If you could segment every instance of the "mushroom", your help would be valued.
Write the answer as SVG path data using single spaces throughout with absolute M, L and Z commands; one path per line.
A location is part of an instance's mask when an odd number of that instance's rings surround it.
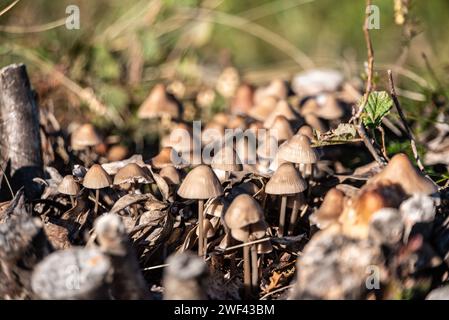
M 233 101 L 232 99 L 231 108 L 231 113 L 234 114 L 247 114 L 248 111 L 252 108 L 253 104 L 253 89 L 250 85 L 246 84 L 241 84 L 237 89 Z
M 177 156 L 175 150 L 171 147 L 163 147 L 157 155 L 150 160 L 150 162 L 151 166 L 157 169 L 161 169 L 168 166 L 173 166 L 174 164 L 172 161 L 173 157 Z
M 157 84 L 151 91 L 150 93 L 143 103 L 139 108 L 138 113 L 138 117 L 141 119 L 151 119 L 160 117 L 163 118 L 176 119 L 180 118 L 182 112 L 180 104 L 176 100 L 176 99 L 167 92 L 165 86 L 162 84 Z
M 234 149 L 230 143 L 224 143 L 212 159 L 211 164 L 211 168 L 221 170 L 226 172 L 225 176 L 229 176 L 231 172 L 242 171 L 243 169 L 242 163 L 240 159 Z
M 273 175 L 268 182 L 265 187 L 266 194 L 281 195 L 281 206 L 280 210 L 279 223 L 278 236 L 281 237 L 284 235 L 284 231 L 286 214 L 287 196 L 296 194 L 304 191 L 307 186 L 305 182 L 296 168 L 290 163 L 284 163 L 279 167 Z M 297 208 L 293 209 L 292 216 L 294 213 L 297 217 L 297 213 L 299 205 L 297 203 Z M 295 220 L 296 223 L 296 217 Z
M 344 208 L 345 194 L 341 191 L 335 188 L 332 188 L 327 192 L 319 209 L 312 214 L 309 219 L 312 223 L 316 224 L 318 228 L 323 229 L 329 227 L 332 223 L 337 222 L 340 215 L 343 212 Z
M 203 229 L 203 214 L 204 200 L 205 200 L 223 195 L 223 189 L 218 179 L 212 169 L 206 165 L 199 165 L 189 172 L 180 186 L 177 192 L 180 197 L 187 199 L 193 199 L 198 200 L 198 223 L 199 239 L 198 254 L 201 256 L 206 253 L 203 247 L 204 242 L 203 237 L 204 236 Z
M 163 168 L 162 168 L 159 173 L 160 175 L 169 185 L 174 186 L 179 185 L 181 182 L 181 176 L 177 169 L 173 166 L 167 166 Z
M 275 119 L 269 131 L 270 136 L 274 137 L 278 143 L 279 144 L 289 139 L 293 136 L 293 133 L 289 122 L 285 116 L 281 115 L 280 115 L 275 118 Z
M 303 169 L 305 176 L 310 170 L 310 179 L 314 178 L 313 177 L 313 165 L 318 162 L 318 155 L 315 149 L 311 147 L 310 139 L 306 136 L 297 134 L 287 141 L 284 147 L 279 149 L 279 156 L 284 160 L 300 165 L 300 168 L 307 165 L 309 170 L 306 170 L 307 168 Z
M 73 150 L 82 150 L 86 148 L 93 147 L 101 143 L 101 140 L 92 124 L 87 123 L 87 124 L 82 125 L 75 130 L 73 132 L 71 136 L 71 146 Z
M 379 173 L 368 180 L 367 184 L 373 184 L 378 182 L 387 181 L 401 185 L 403 189 L 407 194 L 411 195 L 415 193 L 430 194 L 436 193 L 438 189 L 437 185 L 431 180 L 418 171 L 412 164 L 409 158 L 404 153 L 399 153 L 392 157 L 387 166 Z
M 263 211 L 259 204 L 254 198 L 247 194 L 241 194 L 235 198 L 227 210 L 224 219 L 227 226 L 231 231 L 232 237 L 245 243 L 250 241 L 250 238 L 260 238 L 264 236 L 267 228 L 264 218 Z M 250 295 L 252 280 L 251 273 L 258 273 L 257 263 L 253 268 L 253 272 L 251 272 L 250 251 L 250 247 L 246 244 L 243 248 L 244 268 L 244 281 L 245 293 L 247 297 Z
M 252 108 L 249 110 L 248 115 L 255 119 L 259 121 L 265 121 L 265 120 L 274 110 L 276 106 L 277 100 L 275 97 L 268 96 L 263 99 L 257 104 Z
M 299 116 L 298 115 L 294 110 L 288 103 L 287 101 L 283 100 L 282 100 L 277 103 L 275 108 L 268 116 L 264 122 L 264 127 L 266 128 L 270 128 L 272 127 L 277 116 L 281 115 L 285 117 L 289 122 L 293 123 L 298 121 L 299 120 Z
M 313 130 L 309 125 L 302 125 L 298 130 L 296 134 L 299 135 L 304 135 L 308 137 L 311 141 L 314 139 L 314 135 Z
M 207 252 L 208 239 L 213 237 L 215 234 L 215 230 L 210 220 L 206 218 L 205 218 L 203 222 L 203 226 L 204 244 L 203 244 L 205 252 Z M 199 238 L 199 228 L 197 228 L 196 233 L 196 234 Z
M 62 194 L 69 195 L 70 197 L 72 207 L 76 206 L 75 205 L 74 197 L 79 193 L 80 189 L 79 185 L 75 179 L 72 175 L 66 175 L 58 186 L 57 191 Z
M 112 180 L 108 173 L 103 169 L 101 165 L 95 163 L 87 172 L 83 180 L 83 185 L 85 188 L 95 190 L 95 207 L 94 211 L 96 215 L 98 213 L 99 193 L 100 189 L 108 187 L 112 184 Z
M 317 96 L 317 101 L 320 106 L 319 107 L 316 113 L 317 116 L 323 119 L 328 120 L 337 120 L 341 118 L 344 114 L 344 110 L 339 103 L 335 96 L 331 94 L 325 94 Z
M 323 133 L 329 130 L 326 124 L 319 118 L 314 114 L 310 114 L 312 113 L 308 114 L 305 114 L 304 117 L 305 123 L 311 127 L 315 130 Z

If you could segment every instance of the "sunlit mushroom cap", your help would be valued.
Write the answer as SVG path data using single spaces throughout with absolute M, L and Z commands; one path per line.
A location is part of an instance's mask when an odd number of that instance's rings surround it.
M 340 119 L 344 114 L 344 110 L 339 103 L 335 96 L 330 94 L 321 95 L 316 98 L 320 106 L 315 114 L 319 117 L 323 119 L 329 120 L 333 120 Z
M 285 147 L 279 149 L 279 157 L 285 160 L 293 163 L 312 164 L 317 163 L 318 159 L 317 153 L 315 149 L 311 147 L 310 139 L 303 135 L 294 135 L 291 139 L 287 141 Z
M 241 171 L 243 168 L 242 163 L 240 159 L 231 144 L 226 143 L 222 145 L 222 146 L 214 156 L 211 163 L 212 168 L 230 172 L 235 171 Z
M 222 112 L 218 112 L 220 113 L 216 113 L 211 120 L 222 125 L 225 127 L 228 125 L 229 119 L 229 115 L 226 114 Z
M 190 171 L 187 175 L 184 180 L 181 184 L 177 192 L 180 197 L 187 199 L 207 199 L 219 196 L 223 194 L 223 189 L 218 179 L 213 171 L 209 166 L 205 165 L 199 165 Z
M 317 131 L 321 132 L 325 132 L 328 131 L 328 128 L 323 121 L 313 114 L 306 114 L 305 116 L 304 114 L 304 119 L 305 123 Z
M 314 139 L 314 135 L 313 130 L 309 125 L 304 125 L 300 127 L 297 132 L 296 135 L 303 135 L 307 136 L 310 140 L 313 140 Z
M 160 172 L 159 173 L 162 178 L 164 178 L 168 184 L 175 185 L 179 185 L 181 182 L 181 177 L 179 171 L 173 166 L 167 166 L 163 168 L 162 168 Z
M 274 79 L 265 87 L 261 87 L 256 90 L 254 99 L 255 98 L 256 102 L 259 102 L 267 97 L 274 97 L 277 99 L 286 99 L 288 94 L 288 89 L 285 82 L 283 80 L 279 79 Z
M 76 181 L 72 175 L 66 175 L 61 182 L 58 187 L 58 192 L 62 194 L 74 196 L 78 194 L 80 190 L 79 184 Z
M 205 237 L 210 238 L 214 236 L 215 235 L 215 231 L 212 224 L 211 223 L 209 219 L 204 219 L 203 222 L 203 233 L 207 236 Z M 197 227 L 196 232 L 197 237 L 199 234 L 199 230 Z
M 327 192 L 319 209 L 310 216 L 310 221 L 315 224 L 321 229 L 325 229 L 331 224 L 338 221 L 339 216 L 343 212 L 344 206 L 345 197 L 343 192 L 335 188 L 332 188 Z
M 379 173 L 367 181 L 368 184 L 384 181 L 389 181 L 401 185 L 405 192 L 410 195 L 415 193 L 430 194 L 437 192 L 438 188 L 436 184 L 421 173 L 415 168 L 408 157 L 405 154 L 401 153 L 392 157 L 387 166 Z
M 248 115 L 257 120 L 261 121 L 265 121 L 266 118 L 274 111 L 276 107 L 277 99 L 273 97 L 265 97 L 265 98 L 261 100 L 258 104 L 249 110 Z
M 246 84 L 243 84 L 238 87 L 236 91 L 235 96 L 231 104 L 231 113 L 236 114 L 245 114 L 252 108 L 253 104 L 253 89 L 250 85 Z
M 171 147 L 176 150 L 182 152 L 187 152 L 193 150 L 194 145 L 193 144 L 193 137 L 192 128 L 188 125 L 184 123 L 179 123 L 171 130 L 170 134 L 164 137 L 161 142 L 161 147 Z
M 173 166 L 172 158 L 176 153 L 176 152 L 173 148 L 169 147 L 165 147 L 161 149 L 161 151 L 157 155 L 150 160 L 151 166 L 157 169 L 161 169 L 168 166 Z
M 224 208 L 224 205 L 221 199 L 219 198 L 215 198 L 215 199 L 206 205 L 204 209 L 205 214 L 220 218 L 222 216 Z
M 266 231 L 268 227 L 268 226 L 264 220 L 261 220 L 253 224 L 250 224 L 244 227 L 231 229 L 231 234 L 235 239 L 243 242 L 244 241 L 254 241 L 262 238 L 266 235 Z
M 181 112 L 180 106 L 174 98 L 168 94 L 164 85 L 162 84 L 158 84 L 152 89 L 150 93 L 146 99 L 140 107 L 138 111 L 138 117 L 141 119 L 150 119 L 160 117 L 169 117 L 175 119 L 180 118 Z
M 102 166 L 98 164 L 94 164 L 87 172 L 83 180 L 83 186 L 89 189 L 100 189 L 108 187 L 112 184 L 112 180 L 110 176 L 108 174 L 102 167 Z
M 115 185 L 119 185 L 127 183 L 133 184 L 136 183 L 140 183 L 147 184 L 153 181 L 151 177 L 138 165 L 134 163 L 129 163 L 118 171 L 114 177 L 113 184 Z
M 94 146 L 100 144 L 101 140 L 92 124 L 87 123 L 79 127 L 72 133 L 71 138 L 71 146 L 73 150 L 81 150 L 87 147 Z
M 241 194 L 235 198 L 231 204 L 228 208 L 225 215 L 225 222 L 227 226 L 231 229 L 241 229 L 247 226 L 258 222 L 264 219 L 263 211 L 258 202 L 254 198 L 247 194 Z
M 264 122 L 264 127 L 267 128 L 271 128 L 273 125 L 276 118 L 276 117 L 280 115 L 285 117 L 287 120 L 292 122 L 295 121 L 299 120 L 299 117 L 293 109 L 288 103 L 287 101 L 283 100 L 282 100 L 277 103 L 275 108 L 268 116 Z
M 122 145 L 114 145 L 116 146 L 112 146 L 107 152 L 107 157 L 108 161 L 114 162 L 115 161 L 120 161 L 126 159 L 129 153 L 129 149 Z
M 307 188 L 307 184 L 301 176 L 298 170 L 290 163 L 284 163 L 279 167 L 273 175 L 268 182 L 265 187 L 265 192 L 268 194 L 284 195 L 295 194 L 303 191 Z
M 293 133 L 289 122 L 286 117 L 280 115 L 275 118 L 275 119 L 269 131 L 271 136 L 273 136 L 278 142 L 283 141 L 290 139 L 293 135 Z

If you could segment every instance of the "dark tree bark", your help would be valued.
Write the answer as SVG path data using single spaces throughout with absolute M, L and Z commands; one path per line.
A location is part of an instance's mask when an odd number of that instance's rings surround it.
M 8 299 L 29 298 L 31 295 L 30 278 L 32 269 L 47 255 L 51 252 L 52 248 L 48 241 L 43 228 L 42 222 L 38 218 L 34 218 L 27 214 L 22 212 L 24 209 L 17 208 L 6 218 L 6 222 L 0 223 L 0 299 Z M 18 205 L 24 202 L 19 201 Z
M 39 109 L 35 99 L 35 95 L 31 88 L 25 65 L 21 64 L 12 64 L 0 70 L 0 119 L 2 123 L 1 129 L 0 152 L 0 163 L 9 163 L 10 173 L 12 180 L 13 189 L 17 190 L 24 185 L 25 193 L 30 200 L 38 197 L 40 191 L 40 187 L 32 181 L 34 177 L 42 177 L 42 159 L 39 126 Z

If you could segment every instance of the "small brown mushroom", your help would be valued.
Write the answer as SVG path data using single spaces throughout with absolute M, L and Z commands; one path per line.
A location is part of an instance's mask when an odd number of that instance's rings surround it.
M 177 191 L 178 195 L 186 199 L 193 199 L 198 200 L 198 223 L 199 239 L 198 254 L 201 256 L 205 255 L 206 253 L 203 247 L 204 242 L 203 237 L 204 237 L 203 228 L 203 218 L 204 200 L 211 198 L 217 197 L 223 194 L 223 189 L 218 179 L 212 169 L 206 165 L 199 165 L 189 172 Z
M 82 125 L 75 130 L 71 135 L 71 146 L 73 150 L 82 150 L 86 148 L 96 146 L 102 142 L 95 129 L 92 124 L 87 123 L 87 124 Z
M 58 192 L 62 194 L 69 195 L 70 197 L 72 207 L 76 206 L 75 205 L 74 197 L 78 195 L 80 188 L 78 183 L 74 178 L 72 175 L 66 175 L 61 182 L 58 187 Z
M 94 211 L 96 215 L 98 212 L 99 197 L 99 193 L 100 189 L 106 188 L 112 185 L 112 180 L 108 173 L 103 169 L 101 165 L 95 163 L 87 172 L 83 180 L 83 185 L 85 188 L 95 190 L 95 207 Z
M 339 216 L 344 211 L 344 206 L 345 196 L 343 192 L 335 188 L 332 188 L 327 192 L 319 209 L 315 212 L 309 218 L 311 222 L 316 224 L 320 229 L 324 229 L 333 223 L 338 221 Z
M 164 85 L 162 84 L 157 84 L 151 91 L 147 98 L 140 107 L 138 111 L 138 117 L 141 119 L 150 119 L 162 117 L 163 118 L 178 119 L 181 115 L 181 109 L 179 103 L 170 95 L 168 93 Z

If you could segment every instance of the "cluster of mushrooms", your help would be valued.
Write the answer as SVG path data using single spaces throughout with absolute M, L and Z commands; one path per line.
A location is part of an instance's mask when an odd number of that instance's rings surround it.
M 352 171 L 342 167 L 334 147 L 319 147 L 317 135 L 336 128 L 351 116 L 351 107 L 360 97 L 357 85 L 347 82 L 336 72 L 315 71 L 295 78 L 290 85 L 278 79 L 256 89 L 246 84 L 231 84 L 228 111 L 215 114 L 204 124 L 200 136 L 194 136 L 191 124 L 183 119 L 183 104 L 162 84 L 156 85 L 138 111 L 138 116 L 145 121 L 161 120 L 160 150 L 149 160 L 139 155 L 129 156 L 129 151 L 114 138 L 102 140 L 91 123 L 72 127 L 69 150 L 79 160 L 70 174 L 62 177 L 54 170 L 46 170 L 51 177 L 42 183 L 45 187 L 42 199 L 51 200 L 57 210 L 43 200 L 33 208 L 40 213 L 40 218 L 24 219 L 25 213 L 11 209 L 0 228 L 0 244 L 8 243 L 13 229 L 26 224 L 31 236 L 13 245 L 7 257 L 1 257 L 6 274 L 21 257 L 16 248 L 36 246 L 33 236 L 45 231 L 47 239 L 39 244 L 45 248 L 32 264 L 25 297 L 79 299 L 101 298 L 130 299 L 163 298 L 168 299 L 245 298 L 336 299 L 394 298 L 406 291 L 423 285 L 423 295 L 448 280 L 449 238 L 443 222 L 442 203 L 437 185 L 422 172 L 417 170 L 405 154 L 395 154 L 384 168 L 374 162 Z M 256 146 L 251 150 L 248 137 L 225 142 L 225 129 L 239 129 L 253 136 Z M 216 151 L 208 162 L 200 156 L 206 145 L 213 145 Z M 373 287 L 367 286 L 370 266 L 374 270 Z M 154 281 L 160 269 L 164 269 L 162 281 Z M 275 276 L 284 277 L 283 287 L 275 282 Z M 188 135 L 189 143 L 179 138 L 178 132 Z M 58 221 L 58 228 L 48 228 L 52 221 Z M 229 291 L 221 296 L 212 290 Z

